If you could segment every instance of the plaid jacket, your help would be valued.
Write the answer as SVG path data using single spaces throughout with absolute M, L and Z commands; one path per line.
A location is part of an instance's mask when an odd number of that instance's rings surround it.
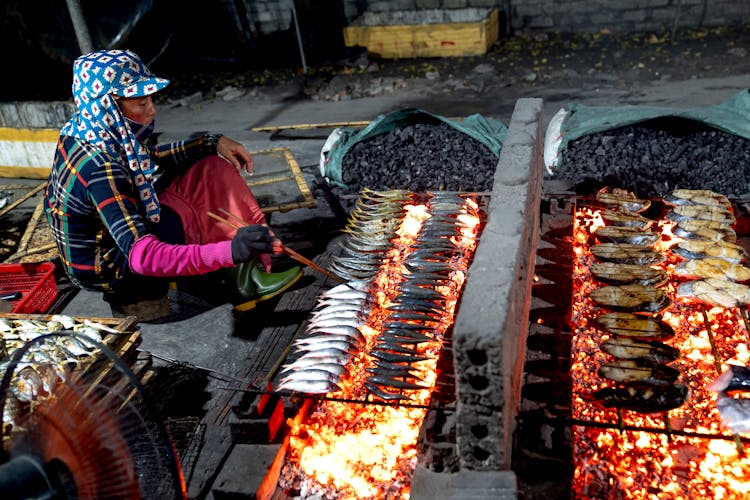
M 83 288 L 102 291 L 111 291 L 126 272 L 128 255 L 133 244 L 138 238 L 148 233 L 147 221 L 126 162 L 120 158 L 115 158 L 91 144 L 69 136 L 61 135 L 47 185 L 44 208 L 66 272 L 74 283 Z M 187 168 L 202 158 L 216 153 L 216 146 L 219 136 L 206 134 L 184 141 L 148 147 L 149 153 L 159 168 L 160 175 L 177 173 L 181 168 Z

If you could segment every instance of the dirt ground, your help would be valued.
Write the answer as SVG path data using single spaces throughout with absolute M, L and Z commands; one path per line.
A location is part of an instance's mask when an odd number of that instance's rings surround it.
M 584 34 L 549 34 L 519 35 L 501 39 L 483 56 L 459 58 L 440 58 L 397 60 L 381 60 L 363 50 L 349 49 L 346 56 L 330 64 L 308 67 L 306 75 L 301 68 L 237 69 L 202 71 L 167 68 L 172 82 L 169 94 L 171 100 L 201 93 L 201 97 L 208 98 L 234 92 L 269 97 L 283 93 L 288 96 L 289 88 L 295 88 L 296 98 L 335 101 L 400 93 L 413 93 L 424 97 L 451 96 L 472 97 L 500 93 L 507 98 L 534 94 L 536 89 L 549 86 L 576 87 L 582 92 L 602 86 L 627 87 L 641 83 L 747 74 L 750 70 L 750 25 L 684 31 L 622 35 L 603 32 Z

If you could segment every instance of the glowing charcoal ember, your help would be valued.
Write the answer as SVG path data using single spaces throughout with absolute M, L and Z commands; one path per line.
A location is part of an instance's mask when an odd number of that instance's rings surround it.
M 604 312 L 590 299 L 590 293 L 600 286 L 590 273 L 590 266 L 596 262 L 590 246 L 593 229 L 605 222 L 599 211 L 580 206 L 576 214 L 573 238 L 574 282 L 571 319 L 573 330 L 571 353 L 572 417 L 583 421 L 609 424 L 611 429 L 579 425 L 573 426 L 573 454 L 575 465 L 571 495 L 576 498 L 627 498 L 631 499 L 704 498 L 741 499 L 750 496 L 750 455 L 740 453 L 720 416 L 716 394 L 707 388 L 718 376 L 716 360 L 725 368 L 727 364 L 750 365 L 747 331 L 738 310 L 707 306 L 676 295 L 675 289 L 679 281 L 673 277 L 675 267 L 682 260 L 666 251 L 680 240 L 670 233 L 676 222 L 656 221 L 665 243 L 655 245 L 658 250 L 667 254 L 665 262 L 655 265 L 669 273 L 671 280 L 662 288 L 673 303 L 657 316 L 617 312 Z M 656 391 L 649 397 L 642 387 L 626 387 L 598 376 L 597 368 L 612 362 L 612 355 L 603 349 L 603 343 L 627 339 L 658 339 L 680 352 L 679 357 L 668 364 L 681 373 L 678 383 L 663 386 L 673 392 L 671 402 L 679 403 L 684 389 L 688 389 L 684 403 L 672 408 L 668 392 Z M 629 428 L 662 430 L 663 433 L 617 429 L 619 425 Z M 596 392 L 612 407 L 606 407 L 593 396 Z M 707 439 L 697 435 L 715 435 L 728 439 Z M 689 435 L 667 434 L 669 428 Z

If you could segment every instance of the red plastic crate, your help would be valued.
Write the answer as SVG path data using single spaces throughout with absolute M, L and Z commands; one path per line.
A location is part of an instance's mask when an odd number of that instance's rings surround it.
M 12 301 L 13 307 L 12 312 L 24 314 L 45 313 L 54 302 L 58 294 L 57 286 L 54 277 L 55 265 L 49 261 L 40 263 L 8 264 L 0 264 L 0 293 L 21 292 L 22 294 L 19 299 Z

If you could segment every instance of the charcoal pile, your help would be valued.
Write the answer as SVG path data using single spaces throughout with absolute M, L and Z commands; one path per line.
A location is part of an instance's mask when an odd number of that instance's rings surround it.
M 342 179 L 355 192 L 367 187 L 375 190 L 404 189 L 415 192 L 424 192 L 432 190 L 467 191 L 491 191 L 498 157 L 486 146 L 476 139 L 444 123 L 436 124 L 417 123 L 378 135 L 356 144 L 342 159 Z
M 570 142 L 555 176 L 573 181 L 580 186 L 587 186 L 594 190 L 603 185 L 621 186 L 643 197 L 661 197 L 675 189 L 706 189 L 732 196 L 739 196 L 750 192 L 750 140 L 693 122 L 679 122 L 676 126 L 668 127 L 663 123 L 639 124 L 588 135 Z

